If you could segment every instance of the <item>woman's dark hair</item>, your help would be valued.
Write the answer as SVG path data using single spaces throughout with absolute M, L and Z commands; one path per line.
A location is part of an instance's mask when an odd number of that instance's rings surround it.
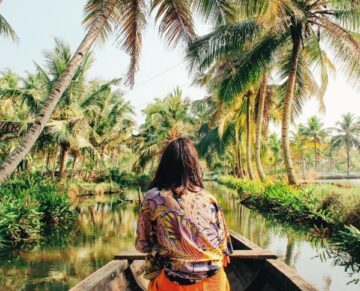
M 197 187 L 204 188 L 202 177 L 202 173 L 199 162 L 197 152 L 192 142 L 186 138 L 177 138 L 169 143 L 166 147 L 161 158 L 159 165 L 154 178 L 149 188 L 158 188 L 159 190 L 166 189 L 170 189 L 179 195 L 184 194 L 186 190 L 196 191 Z

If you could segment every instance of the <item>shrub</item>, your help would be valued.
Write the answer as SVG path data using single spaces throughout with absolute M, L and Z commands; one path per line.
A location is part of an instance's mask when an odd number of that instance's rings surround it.
M 111 181 L 116 183 L 121 187 L 136 187 L 140 186 L 140 187 L 144 188 L 148 185 L 150 181 L 150 177 L 149 176 L 144 174 L 139 176 L 136 175 L 132 173 L 122 171 L 118 169 L 113 169 L 109 170 L 108 174 L 102 176 L 95 180 L 95 182 L 107 182 Z
M 0 244 L 16 244 L 34 240 L 40 237 L 41 233 L 46 226 L 61 227 L 74 220 L 74 213 L 71 209 L 71 205 L 67 196 L 63 194 L 59 194 L 59 190 L 53 182 L 36 174 L 26 175 L 14 178 L 0 185 Z

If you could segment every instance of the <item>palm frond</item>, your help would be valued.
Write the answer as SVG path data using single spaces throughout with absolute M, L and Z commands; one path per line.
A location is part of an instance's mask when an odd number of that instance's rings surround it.
M 323 32 L 325 44 L 332 48 L 333 53 L 334 57 L 334 62 L 341 71 L 347 76 L 348 80 L 353 82 L 355 86 L 359 86 L 360 72 L 360 65 L 359 61 L 360 57 L 360 38 L 352 34 L 341 27 L 329 21 L 323 21 L 324 28 Z
M 222 58 L 227 55 L 237 53 L 244 47 L 245 41 L 251 41 L 258 33 L 260 28 L 259 27 L 255 20 L 245 20 L 241 22 L 233 25 L 227 25 L 219 27 L 213 32 L 199 38 L 189 45 L 188 50 L 187 57 L 192 66 L 197 65 L 200 70 L 207 68 L 214 62 Z
M 219 96 L 222 100 L 229 101 L 237 95 L 245 92 L 250 84 L 257 83 L 260 79 L 264 72 L 271 64 L 275 54 L 281 46 L 285 44 L 289 37 L 289 34 L 281 34 L 270 32 L 254 44 L 248 51 L 244 52 L 235 65 L 236 66 L 229 69 L 229 75 L 222 81 Z
M 88 0 L 85 6 L 84 10 L 84 14 L 83 23 L 88 30 L 96 20 L 100 12 L 105 4 L 106 0 Z M 105 42 L 112 33 L 114 28 L 117 23 L 119 18 L 122 13 L 122 1 L 118 1 L 118 3 L 115 8 L 113 12 L 107 20 L 105 24 L 100 33 L 99 39 L 101 43 Z
M 155 17 L 155 21 L 160 21 L 159 27 L 160 35 L 165 37 L 168 45 L 174 47 L 179 43 L 183 43 L 187 44 L 191 42 L 196 36 L 194 28 L 193 20 L 190 9 L 190 0 L 152 0 L 151 11 L 157 10 Z
M 217 26 L 234 23 L 235 19 L 235 9 L 233 1 L 225 0 L 203 0 L 194 2 L 195 8 L 199 13 L 200 15 L 204 16 L 206 22 L 214 23 L 216 27 Z
M 143 0 L 127 0 L 123 2 L 123 7 L 122 16 L 119 25 L 120 32 L 117 38 L 117 44 L 123 48 L 131 57 L 130 63 L 126 78 L 125 83 L 133 87 L 135 80 L 135 74 L 138 70 L 139 66 L 139 60 L 141 51 L 142 41 L 142 33 L 145 28 L 146 24 L 145 10 L 146 8 L 145 4 Z
M 0 35 L 2 35 L 11 39 L 14 41 L 18 41 L 18 37 L 15 31 L 14 30 L 4 17 L 0 14 Z

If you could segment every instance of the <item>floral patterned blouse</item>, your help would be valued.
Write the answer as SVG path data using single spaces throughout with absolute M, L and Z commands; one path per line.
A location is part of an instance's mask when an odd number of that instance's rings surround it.
M 168 190 L 159 191 L 156 187 L 146 193 L 140 209 L 137 228 L 136 249 L 141 252 L 148 253 L 145 268 L 145 277 L 152 280 L 164 269 L 166 275 L 169 280 L 182 285 L 188 285 L 196 283 L 215 274 L 223 265 L 224 255 L 229 256 L 232 251 L 232 247 L 229 234 L 222 211 L 215 198 L 209 193 L 202 189 L 198 193 L 188 192 L 179 196 Z

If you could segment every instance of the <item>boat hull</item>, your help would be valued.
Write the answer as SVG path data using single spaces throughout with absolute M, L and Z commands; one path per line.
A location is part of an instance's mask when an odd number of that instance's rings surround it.
M 243 237 L 236 233 L 232 232 L 231 235 L 233 244 L 235 251 L 231 258 L 231 262 L 225 269 L 232 290 L 237 291 L 256 291 L 287 291 L 300 290 L 313 291 L 317 289 L 298 275 L 296 272 L 275 256 Z M 97 290 L 101 291 L 130 290 L 147 290 L 149 282 L 143 277 L 144 255 L 136 252 L 126 252 L 114 257 L 117 258 L 94 273 L 71 289 L 71 291 L 89 291 Z

